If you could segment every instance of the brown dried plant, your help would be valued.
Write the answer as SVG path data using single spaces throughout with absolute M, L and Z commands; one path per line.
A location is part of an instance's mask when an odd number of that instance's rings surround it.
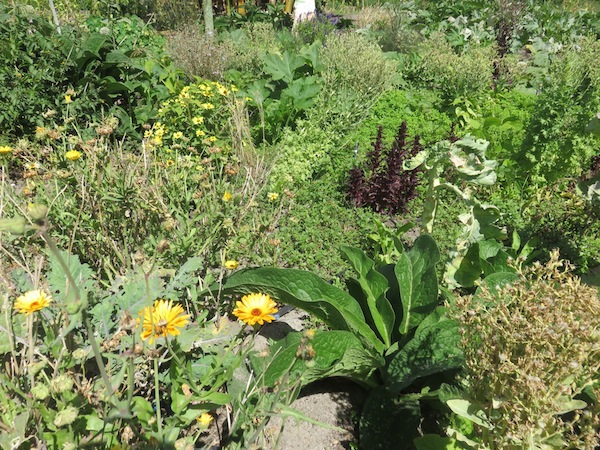
M 462 297 L 457 303 L 466 367 L 467 398 L 482 407 L 493 427 L 491 430 L 480 429 L 481 443 L 490 449 L 523 448 L 565 448 L 594 449 L 600 442 L 599 398 L 600 390 L 600 299 L 597 289 L 581 283 L 580 279 L 572 275 L 573 265 L 559 259 L 558 251 L 553 251 L 547 265 L 538 264 L 519 272 L 517 281 L 503 287 L 485 286 L 473 297 Z M 574 402 L 574 398 L 584 400 L 588 405 Z

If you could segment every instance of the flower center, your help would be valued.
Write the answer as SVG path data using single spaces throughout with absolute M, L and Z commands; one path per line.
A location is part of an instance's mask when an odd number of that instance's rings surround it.
M 162 319 L 158 321 L 157 326 L 159 328 L 163 328 L 167 326 L 168 325 L 168 321 L 166 319 Z
M 261 316 L 262 314 L 262 310 L 259 308 L 255 308 L 251 310 L 251 315 L 256 316 Z
M 30 309 L 34 310 L 35 309 L 41 309 L 39 301 L 33 301 L 30 305 Z

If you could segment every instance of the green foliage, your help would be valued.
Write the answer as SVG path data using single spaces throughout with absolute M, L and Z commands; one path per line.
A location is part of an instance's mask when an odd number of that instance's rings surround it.
M 101 121 L 103 113 L 115 115 L 120 119 L 123 131 L 134 133 L 154 115 L 156 104 L 167 96 L 170 89 L 178 82 L 178 75 L 156 47 L 161 41 L 149 33 L 146 25 L 138 18 L 122 18 L 110 23 L 91 20 L 89 26 L 92 31 L 80 31 L 65 26 L 61 35 L 48 19 L 1 6 L 3 44 L 0 50 L 6 63 L 0 71 L 1 88 L 0 99 L 7 106 L 0 114 L 0 121 L 4 131 L 19 137 L 32 134 L 36 127 L 42 123 L 42 115 L 64 117 L 75 115 L 80 121 Z M 102 23 L 102 33 L 94 31 Z M 146 44 L 150 47 L 139 47 Z
M 573 47 L 555 60 L 551 66 L 548 80 L 543 85 L 542 90 L 534 106 L 536 113 L 529 125 L 525 140 L 515 158 L 519 168 L 518 175 L 523 179 L 528 177 L 535 182 L 552 182 L 564 177 L 578 176 L 589 167 L 592 158 L 597 152 L 598 138 L 584 131 L 588 124 L 600 109 L 600 73 L 597 67 L 597 62 L 600 57 L 600 45 L 597 40 L 585 39 L 580 41 L 577 48 Z
M 437 108 L 441 100 L 435 92 L 427 90 L 401 90 L 391 90 L 383 94 L 370 109 L 367 117 L 356 130 L 352 131 L 348 139 L 353 146 L 358 144 L 360 154 L 369 150 L 376 128 L 381 125 L 386 133 L 386 142 L 391 142 L 393 138 L 392 132 L 397 130 L 399 124 L 406 120 L 408 129 L 414 134 L 419 136 L 422 143 L 427 144 L 439 141 L 447 137 L 451 127 L 451 119 Z
M 447 42 L 443 34 L 436 34 L 424 41 L 419 51 L 420 59 L 411 75 L 420 82 L 434 87 L 442 93 L 444 101 L 448 104 L 458 97 L 477 98 L 482 96 L 489 92 L 492 85 L 493 66 L 491 62 L 494 55 L 494 48 L 490 46 L 477 46 L 467 49 L 462 53 L 456 53 Z
M 476 431 L 471 448 L 504 448 L 511 446 L 527 449 L 530 444 L 547 448 L 592 448 L 598 444 L 597 425 L 597 397 L 590 393 L 597 391 L 598 381 L 597 335 L 586 330 L 597 328 L 600 299 L 595 288 L 584 285 L 570 274 L 572 267 L 558 258 L 558 252 L 553 252 L 550 262 L 546 266 L 538 265 L 501 282 L 497 279 L 486 281 L 473 298 L 463 298 L 457 303 L 464 351 L 466 368 L 464 400 L 452 400 L 447 402 L 453 412 L 474 423 Z M 562 327 L 559 333 L 556 326 Z

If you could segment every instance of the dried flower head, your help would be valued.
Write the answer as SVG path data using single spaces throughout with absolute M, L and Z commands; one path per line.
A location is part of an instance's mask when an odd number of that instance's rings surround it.
M 558 252 L 553 252 L 547 265 L 537 264 L 519 274 L 517 280 L 505 286 L 483 286 L 474 297 L 461 298 L 457 303 L 458 317 L 460 321 L 469 399 L 483 406 L 484 411 L 494 411 L 490 418 L 494 432 L 481 434 L 489 448 L 523 448 L 520 443 L 540 441 L 556 433 L 565 443 L 556 448 L 593 448 L 599 444 L 598 427 L 600 423 L 596 410 L 595 419 L 587 427 L 575 420 L 589 410 L 580 403 L 571 416 L 560 415 L 576 396 L 580 395 L 584 388 L 598 383 L 600 366 L 600 299 L 595 288 L 582 284 L 580 280 L 569 273 L 573 267 L 559 259 Z

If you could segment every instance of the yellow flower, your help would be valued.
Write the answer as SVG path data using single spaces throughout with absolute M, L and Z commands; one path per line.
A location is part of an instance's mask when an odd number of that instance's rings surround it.
M 232 194 L 228 191 L 226 191 L 223 196 L 222 199 L 224 202 L 229 202 L 232 198 Z
M 174 132 L 172 136 L 173 140 L 178 140 L 183 138 L 183 133 L 181 132 Z
M 189 320 L 189 315 L 185 314 L 182 306 L 178 304 L 173 305 L 171 300 L 160 300 L 156 300 L 153 306 L 144 308 L 139 315 L 143 317 L 141 338 L 147 340 L 151 343 L 156 339 L 170 335 L 175 336 L 180 334 L 179 328 L 185 327 Z
M 196 133 L 195 133 L 197 137 L 201 137 L 205 135 L 205 132 L 204 131 L 199 129 L 200 130 L 196 130 Z
M 5 154 L 11 153 L 13 151 L 12 147 L 8 146 L 0 146 L 0 155 Z
M 213 142 L 217 141 L 217 137 L 213 136 L 211 136 L 207 139 L 211 142 Z
M 203 123 L 204 122 L 204 118 L 200 116 L 197 116 L 192 118 L 192 123 L 195 125 L 199 125 Z
M 201 426 L 206 427 L 212 422 L 213 418 L 214 417 L 210 414 L 208 413 L 204 413 L 199 417 L 197 419 L 198 422 Z
M 75 161 L 82 157 L 82 153 L 76 150 L 71 150 L 67 152 L 66 151 L 65 156 L 66 158 L 72 161 Z
M 70 104 L 72 101 L 72 96 L 70 95 L 65 95 L 64 98 L 64 100 L 66 104 Z
M 20 313 L 24 313 L 28 315 L 36 311 L 38 311 L 49 305 L 52 301 L 52 297 L 41 290 L 33 290 L 25 293 L 25 294 L 18 297 L 14 304 L 14 308 Z
M 214 105 L 210 103 L 204 103 L 200 105 L 202 108 L 207 109 L 213 109 L 214 107 Z
M 269 201 L 273 202 L 277 200 L 280 194 L 271 192 L 271 193 L 268 194 L 268 197 Z
M 37 139 L 44 139 L 46 138 L 48 134 L 48 130 L 45 127 L 37 126 L 35 131 L 35 135 Z
M 277 313 L 276 303 L 271 299 L 269 295 L 258 293 L 253 293 L 242 297 L 241 301 L 237 301 L 233 314 L 240 320 L 249 325 L 253 325 L 257 324 L 262 325 L 266 322 L 272 322 L 275 318 L 271 315 Z
M 225 268 L 230 269 L 235 269 L 237 268 L 239 264 L 238 261 L 234 260 L 226 260 L 224 264 Z

